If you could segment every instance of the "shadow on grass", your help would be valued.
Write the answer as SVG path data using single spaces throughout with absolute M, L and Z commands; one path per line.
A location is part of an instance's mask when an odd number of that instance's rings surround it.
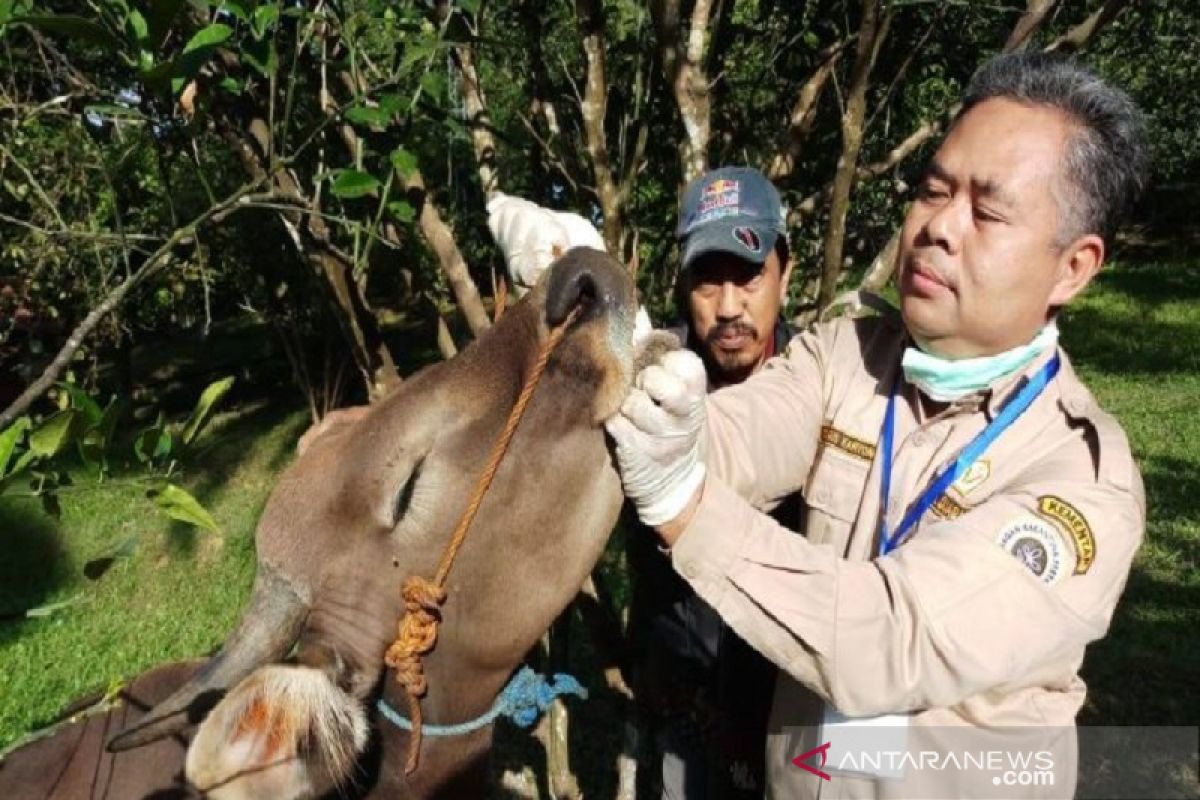
M 1099 371 L 1116 374 L 1153 374 L 1200 371 L 1200 322 L 1153 322 L 1151 316 L 1154 310 L 1163 304 L 1200 301 L 1200 270 L 1189 264 L 1168 262 L 1129 267 L 1101 275 L 1098 279 L 1099 287 L 1133 301 L 1131 305 L 1114 306 L 1103 302 L 1078 304 L 1065 309 L 1062 334 L 1065 347 L 1077 365 Z
M 205 433 L 204 443 L 190 455 L 188 469 L 195 477 L 187 481 L 187 488 L 198 501 L 208 509 L 254 452 L 253 443 L 279 426 L 297 410 L 293 407 L 276 404 L 265 404 L 252 409 L 225 423 L 218 430 Z M 271 451 L 265 455 L 266 468 L 274 475 L 294 456 L 295 443 L 308 424 L 307 418 L 298 417 L 295 423 L 287 425 L 287 430 L 276 432 Z M 191 557 L 195 555 L 198 538 L 196 529 L 188 524 L 172 522 L 167 532 L 166 546 L 171 557 Z
M 1152 455 L 1141 462 L 1149 513 L 1154 523 L 1150 534 L 1159 551 L 1169 553 L 1179 566 L 1174 570 L 1135 564 L 1107 637 L 1089 647 L 1082 674 L 1089 685 L 1089 698 L 1079 720 L 1086 724 L 1195 725 L 1200 719 L 1200 697 L 1194 692 L 1194 676 L 1200 673 L 1200 641 L 1195 636 L 1200 597 L 1200 586 L 1190 577 L 1196 563 L 1200 542 L 1183 527 L 1195 518 L 1195 498 L 1200 496 L 1200 467 L 1194 461 Z
M 0 561 L 0 638 L 5 630 L 16 626 L 9 624 L 22 620 L 27 610 L 44 605 L 57 589 L 70 581 L 72 565 L 66 559 L 58 523 L 44 512 L 37 500 L 11 498 L 0 501 L 0 545 L 5 556 Z

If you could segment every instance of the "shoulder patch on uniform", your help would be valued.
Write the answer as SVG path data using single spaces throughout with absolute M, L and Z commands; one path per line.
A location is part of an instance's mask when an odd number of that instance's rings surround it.
M 826 445 L 842 451 L 850 455 L 868 462 L 873 461 L 876 449 L 874 444 L 857 438 L 835 428 L 830 424 L 825 424 L 821 430 L 821 442 Z
M 1095 560 L 1096 546 L 1093 534 L 1086 517 L 1074 506 L 1061 498 L 1051 495 L 1038 497 L 1038 514 L 1056 523 L 1073 542 L 1077 562 L 1073 574 L 1085 574 Z
M 990 463 L 988 459 L 979 459 L 970 465 L 951 486 L 960 494 L 965 496 L 979 487 L 991 476 Z
M 1056 586 L 1071 570 L 1070 555 L 1062 538 L 1051 524 L 1033 515 L 1016 518 L 1003 528 L 998 535 L 996 541 L 1004 549 L 1019 560 L 1040 580 L 1048 586 Z

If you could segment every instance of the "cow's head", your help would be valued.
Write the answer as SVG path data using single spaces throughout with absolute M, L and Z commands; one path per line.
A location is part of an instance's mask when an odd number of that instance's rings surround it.
M 425 661 L 430 683 L 426 719 L 457 721 L 477 713 L 574 594 L 599 556 L 622 502 L 620 488 L 600 423 L 617 410 L 630 385 L 633 356 L 634 295 L 631 281 L 618 263 L 598 251 L 580 248 L 568 252 L 498 324 L 454 359 L 416 374 L 355 424 L 334 428 L 317 439 L 281 478 L 266 506 L 257 531 L 258 569 L 252 598 L 235 632 L 197 678 L 147 716 L 152 722 L 113 743 L 121 750 L 185 725 L 207 695 L 230 690 L 202 723 L 188 754 L 187 776 L 214 797 L 299 797 L 354 778 L 353 766 L 368 737 L 368 704 L 380 690 L 384 651 L 396 635 L 400 585 L 409 574 L 431 576 L 492 446 L 551 329 L 582 307 L 552 357 L 450 575 L 438 647 Z

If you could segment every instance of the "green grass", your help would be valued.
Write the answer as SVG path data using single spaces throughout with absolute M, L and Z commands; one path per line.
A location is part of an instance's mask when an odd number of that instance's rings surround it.
M 203 437 L 182 481 L 210 510 L 224 531 L 220 537 L 166 519 L 144 495 L 145 486 L 120 477 L 103 484 L 82 476 L 61 496 L 62 516 L 58 522 L 44 514 L 38 502 L 20 497 L 0 499 L 0 544 L 5 554 L 0 567 L 0 748 L 54 719 L 68 702 L 98 689 L 104 689 L 155 664 L 209 652 L 220 643 L 237 618 L 254 576 L 253 530 L 275 476 L 291 456 L 296 439 L 307 423 L 306 415 L 261 409 L 222 417 Z M 137 548 L 94 581 L 84 576 L 84 565 L 112 553 L 133 538 Z M 75 603 L 44 618 L 15 620 L 24 610 L 67 601 Z
M 1083 672 L 1091 691 L 1080 721 L 1092 724 L 1192 725 L 1200 723 L 1200 701 L 1193 684 L 1200 670 L 1200 572 L 1196 571 L 1200 542 L 1200 378 L 1200 262 L 1166 261 L 1116 267 L 1101 275 L 1096 285 L 1070 309 L 1062 325 L 1064 343 L 1082 376 L 1103 407 L 1119 419 L 1129 438 L 1146 487 L 1148 523 L 1145 543 L 1139 553 L 1107 638 L 1089 648 Z
M 53 719 L 69 701 L 162 661 L 205 653 L 217 646 L 236 618 L 253 576 L 253 527 L 277 473 L 290 460 L 295 440 L 308 423 L 303 414 L 267 408 L 221 418 L 188 468 L 186 485 L 206 504 L 225 531 L 219 538 L 164 521 L 138 487 L 118 480 L 100 486 L 85 478 L 62 497 L 63 517 L 56 523 L 29 499 L 0 498 L 0 743 L 0 748 Z M 1108 637 L 1090 648 L 1083 672 L 1091 690 L 1081 721 L 1092 724 L 1195 725 L 1200 718 L 1200 704 L 1193 686 L 1200 665 L 1200 575 L 1196 568 L 1200 531 L 1200 359 L 1200 262 L 1158 262 L 1112 267 L 1063 319 L 1063 338 L 1075 364 L 1100 401 L 1125 426 L 1144 476 L 1149 508 L 1149 530 Z M 620 731 L 613 721 L 619 704 L 602 687 L 602 678 L 587 661 L 581 626 L 574 626 L 571 666 L 593 690 L 593 701 L 573 707 L 572 728 L 587 733 L 571 740 L 583 785 L 593 794 L 613 780 L 610 767 Z M 139 547 L 95 582 L 83 577 L 83 565 L 112 551 L 135 535 Z M 80 601 L 43 619 L 12 621 L 14 612 L 76 598 Z M 540 748 L 511 741 L 502 757 L 516 764 L 537 762 Z M 608 576 L 619 577 L 619 553 L 610 547 Z M 626 586 L 613 585 L 614 594 L 624 597 Z

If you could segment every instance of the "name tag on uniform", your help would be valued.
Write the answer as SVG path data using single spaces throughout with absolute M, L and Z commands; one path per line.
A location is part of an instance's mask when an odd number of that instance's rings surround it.
M 831 756 L 824 769 L 832 774 L 852 775 L 861 777 L 898 779 L 904 777 L 903 759 L 907 751 L 909 714 L 890 714 L 866 717 L 849 718 L 826 703 L 818 741 L 831 743 Z

